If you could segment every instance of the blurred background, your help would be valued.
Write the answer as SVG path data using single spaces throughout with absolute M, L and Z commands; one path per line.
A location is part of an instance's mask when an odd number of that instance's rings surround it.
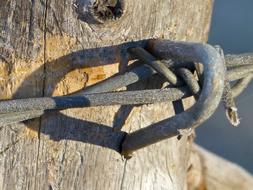
M 253 83 L 252 81 L 248 88 L 236 100 L 239 111 L 239 115 L 241 119 L 241 124 L 236 128 L 232 127 L 227 121 L 222 104 L 217 111 L 207 122 L 197 129 L 197 136 L 196 140 L 198 144 L 217 154 L 242 166 L 253 174 Z M 225 53 L 234 54 L 250 52 L 253 52 L 253 0 L 216 0 L 213 12 L 211 29 L 209 36 L 209 43 L 215 45 L 219 44 L 223 49 Z

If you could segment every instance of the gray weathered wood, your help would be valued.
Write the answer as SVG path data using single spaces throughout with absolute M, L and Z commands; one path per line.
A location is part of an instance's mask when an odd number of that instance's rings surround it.
M 243 190 L 247 190 L 252 189 L 253 185 L 253 179 L 252 175 L 236 164 L 230 162 L 213 154 L 202 148 L 197 145 L 192 146 L 192 151 L 189 163 L 188 177 L 188 184 L 189 190 L 202 189 L 215 190 L 219 189 L 226 190 L 236 190 L 238 189 Z
M 36 97 L 46 95 L 61 95 L 70 93 L 100 81 L 124 69 L 126 65 L 126 53 L 118 51 L 122 43 L 152 38 L 161 38 L 177 40 L 206 41 L 209 28 L 210 18 L 213 1 L 209 0 L 173 0 L 125 0 L 124 15 L 117 20 L 98 25 L 91 22 L 84 22 L 80 13 L 81 0 L 44 0 L 38 1 L 18 0 L 0 1 L 0 89 L 0 99 L 28 97 Z M 187 189 L 186 179 L 188 162 L 190 155 L 191 140 L 185 136 L 179 141 L 175 138 L 161 142 L 139 151 L 128 161 L 123 160 L 118 152 L 123 136 L 123 132 L 112 132 L 111 128 L 114 122 L 114 117 L 119 108 L 118 106 L 93 108 L 73 109 L 46 115 L 40 120 L 35 120 L 22 124 L 0 127 L 0 189 L 7 189 L 117 189 Z M 171 103 L 166 104 L 148 105 L 134 108 L 124 126 L 124 131 L 131 131 L 148 125 L 154 122 L 170 116 L 174 113 Z M 192 100 L 187 100 L 185 105 L 189 106 Z M 118 56 L 114 56 L 109 52 L 115 52 Z

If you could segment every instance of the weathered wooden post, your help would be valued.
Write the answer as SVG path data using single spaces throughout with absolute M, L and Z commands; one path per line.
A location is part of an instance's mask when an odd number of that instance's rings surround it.
M 0 99 L 34 97 L 68 94 L 107 78 L 116 73 L 125 70 L 127 57 L 125 53 L 120 50 L 123 43 L 153 38 L 162 38 L 174 40 L 185 40 L 203 42 L 207 40 L 213 2 L 212 0 L 173 0 L 131 0 L 113 1 L 91 0 L 43 0 L 39 1 L 17 0 L 1 1 L 0 10 Z M 139 151 L 129 160 L 124 160 L 118 152 L 123 136 L 123 132 L 113 132 L 114 117 L 120 106 L 64 110 L 59 113 L 48 113 L 40 119 L 14 125 L 0 127 L 0 189 L 98 189 L 169 189 L 180 190 L 194 187 L 205 188 L 206 184 L 201 177 L 194 180 L 189 172 L 193 166 L 190 160 L 192 149 L 192 137 L 186 135 L 180 140 L 174 138 L 163 141 Z M 148 125 L 152 123 L 173 115 L 174 111 L 171 103 L 148 105 L 134 108 L 127 120 L 123 129 L 128 132 Z M 191 105 L 192 101 L 188 99 L 183 102 L 186 107 Z

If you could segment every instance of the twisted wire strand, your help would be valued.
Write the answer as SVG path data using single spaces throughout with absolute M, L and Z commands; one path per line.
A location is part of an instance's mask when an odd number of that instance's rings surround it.
M 214 113 L 220 102 L 223 92 L 225 76 L 225 62 L 214 48 L 207 44 L 188 42 L 182 42 L 158 39 L 154 39 L 148 41 L 147 49 L 154 55 L 159 58 L 169 58 L 183 61 L 198 62 L 202 63 L 204 66 L 204 70 L 203 77 L 204 79 L 201 92 L 199 97 L 195 104 L 188 109 L 179 114 L 152 124 L 127 134 L 122 144 L 122 149 L 121 154 L 126 157 L 130 156 L 135 151 L 142 148 L 166 139 L 182 134 L 183 131 L 193 129 L 199 126 L 205 121 Z
M 200 90 L 199 84 L 190 70 L 194 68 L 193 64 L 169 60 L 157 61 L 155 57 L 150 54 L 145 50 L 140 48 L 136 48 L 132 52 L 139 57 L 139 60 L 147 64 L 145 64 L 135 67 L 131 70 L 121 75 L 116 75 L 97 84 L 73 94 L 67 96 L 57 97 L 32 98 L 15 100 L 0 101 L 0 125 L 5 125 L 14 123 L 38 117 L 44 114 L 44 112 L 51 109 L 56 110 L 61 109 L 82 107 L 89 106 L 122 105 L 126 105 L 149 104 L 157 102 L 172 101 L 179 100 L 183 98 L 198 94 Z M 232 81 L 239 80 L 232 88 L 233 97 L 237 96 L 245 89 L 252 79 L 253 65 L 253 54 L 244 54 L 240 55 L 231 55 L 225 56 L 227 71 L 227 80 Z M 147 78 L 158 72 L 163 74 L 168 81 L 175 86 L 172 88 L 136 91 L 116 92 L 107 93 L 109 92 Z M 180 80 L 172 71 L 178 71 L 176 72 L 181 78 Z

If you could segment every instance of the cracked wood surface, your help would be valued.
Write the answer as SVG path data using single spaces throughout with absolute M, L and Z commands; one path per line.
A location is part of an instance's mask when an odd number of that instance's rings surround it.
M 126 65 L 126 54 L 119 51 L 122 43 L 142 40 L 152 38 L 162 38 L 176 40 L 207 41 L 212 5 L 212 0 L 174 0 L 129 0 L 125 1 L 123 16 L 118 20 L 99 25 L 83 21 L 76 8 L 83 0 L 30 0 L 0 0 L 0 89 L 0 99 L 58 95 L 67 94 L 100 81 L 124 69 Z M 0 189 L 95 189 L 187 189 L 187 182 L 186 178 L 192 140 L 185 136 L 179 141 L 175 138 L 169 139 L 146 148 L 137 152 L 132 159 L 125 162 L 117 152 L 124 135 L 124 132 L 111 132 L 115 114 L 118 110 L 118 106 L 66 110 L 59 113 L 50 113 L 38 119 L 20 124 L 0 127 Z M 126 121 L 123 130 L 128 131 L 134 130 L 173 115 L 174 111 L 171 102 L 166 104 L 148 105 L 140 107 L 135 107 Z M 188 106 L 193 102 L 187 99 L 184 106 Z M 113 56 L 114 52 L 117 56 Z

